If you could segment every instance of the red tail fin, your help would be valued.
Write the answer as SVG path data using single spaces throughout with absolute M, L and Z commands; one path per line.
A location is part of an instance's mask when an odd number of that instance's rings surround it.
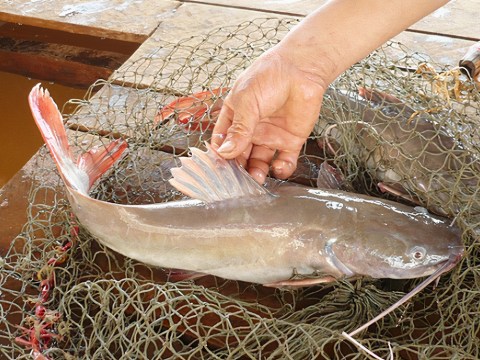
M 123 140 L 117 140 L 111 143 L 104 148 L 98 149 L 93 149 L 79 157 L 78 161 L 75 165 L 70 149 L 66 132 L 64 126 L 62 116 L 48 91 L 41 88 L 40 84 L 37 84 L 31 91 L 29 95 L 29 103 L 34 119 L 66 185 L 75 188 L 81 192 L 87 193 L 93 183 L 121 156 L 127 145 Z
M 41 84 L 37 84 L 31 91 L 28 98 L 31 112 L 45 142 L 58 166 L 66 160 L 64 159 L 72 159 L 72 156 L 64 126 L 62 116 L 59 111 L 57 106 L 51 97 L 48 91 L 41 88 Z
M 121 138 L 110 143 L 104 148 L 95 148 L 80 156 L 77 161 L 77 166 L 87 174 L 89 179 L 89 189 L 93 183 L 111 167 L 121 156 L 127 147 L 127 143 Z
M 154 126 L 165 121 L 174 115 L 178 124 L 181 124 L 193 131 L 202 131 L 213 130 L 216 120 L 223 105 L 223 100 L 222 96 L 231 89 L 222 87 L 193 94 L 192 95 L 179 98 L 164 106 L 160 112 L 154 117 Z M 201 119 L 209 111 L 211 120 L 207 119 Z

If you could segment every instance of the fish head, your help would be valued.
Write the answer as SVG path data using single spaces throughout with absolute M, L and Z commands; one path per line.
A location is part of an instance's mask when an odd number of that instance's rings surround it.
M 456 264 L 462 257 L 464 250 L 461 240 L 461 233 L 456 227 L 448 226 L 441 226 L 435 231 L 435 225 L 430 224 L 433 228 L 424 233 L 421 228 L 398 231 L 370 231 L 367 236 L 358 235 L 354 238 L 332 239 L 326 244 L 326 253 L 329 254 L 331 263 L 338 269 L 347 276 L 362 275 L 374 278 L 383 278 L 404 279 L 421 277 L 430 275 L 449 261 Z

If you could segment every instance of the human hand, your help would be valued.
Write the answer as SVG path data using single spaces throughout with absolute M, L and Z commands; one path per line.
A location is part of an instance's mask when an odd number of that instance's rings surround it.
M 295 170 L 299 153 L 306 139 L 311 132 L 318 117 L 323 95 L 326 89 L 318 75 L 301 69 L 289 55 L 274 48 L 262 55 L 245 71 L 238 78 L 225 100 L 213 132 L 212 144 L 224 158 L 231 159 L 236 158 L 245 167 L 256 181 L 262 184 L 271 169 L 275 177 L 282 179 L 289 177 Z
M 263 183 L 270 168 L 276 177 L 283 179 L 291 175 L 295 169 L 300 149 L 313 127 L 319 112 L 323 95 L 328 85 L 345 70 L 384 42 L 448 1 L 440 0 L 419 2 L 415 0 L 355 0 L 339 0 L 328 2 L 300 22 L 281 42 L 258 58 L 249 68 L 240 75 L 226 99 L 213 132 L 212 144 L 225 159 L 238 158 L 258 183 Z

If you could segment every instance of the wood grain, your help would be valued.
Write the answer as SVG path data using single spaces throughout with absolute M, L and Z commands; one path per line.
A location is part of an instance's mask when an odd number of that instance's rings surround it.
M 480 40 L 480 28 L 478 18 L 478 8 L 479 4 L 477 0 L 457 0 L 451 1 L 441 8 L 410 27 L 411 31 L 433 34 L 441 34 L 468 40 Z M 233 2 L 229 0 L 180 0 L 187 3 L 207 4 L 221 6 L 225 6 L 233 8 L 246 9 L 275 13 L 301 16 L 305 16 L 312 12 L 327 2 L 326 0 L 295 0 L 275 1 L 239 0 Z
M 171 11 L 179 6 L 179 2 L 167 0 L 156 1 L 144 0 L 129 1 L 119 0 L 19 0 L 10 1 L 0 1 L 0 21 L 12 22 L 75 33 L 128 41 L 142 42 L 154 31 L 163 17 L 164 12 Z

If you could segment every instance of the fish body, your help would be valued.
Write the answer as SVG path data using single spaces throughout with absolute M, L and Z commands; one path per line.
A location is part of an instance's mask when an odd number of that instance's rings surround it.
M 198 200 L 189 200 L 141 206 L 116 205 L 93 199 L 69 188 L 69 198 L 74 212 L 84 226 L 105 245 L 122 254 L 149 264 L 169 268 L 180 268 L 237 280 L 265 283 L 271 283 L 288 279 L 295 273 L 309 275 L 317 272 L 337 277 L 361 275 L 396 278 L 427 276 L 456 249 L 448 246 L 460 246 L 458 231 L 443 220 L 402 205 L 338 191 L 316 190 L 298 186 L 283 186 L 273 195 L 247 196 L 210 203 Z M 425 252 L 425 257 L 416 261 L 414 252 L 418 249 Z
M 192 157 L 181 159 L 182 167 L 172 169 L 172 185 L 193 199 L 146 205 L 120 205 L 93 199 L 87 194 L 91 186 L 122 154 L 127 145 L 121 140 L 114 141 L 103 150 L 93 150 L 81 156 L 76 163 L 72 160 L 60 113 L 49 95 L 38 86 L 32 90 L 29 99 L 32 113 L 65 182 L 72 209 L 82 225 L 106 246 L 124 255 L 151 265 L 215 275 L 224 278 L 266 284 L 277 284 L 291 279 L 293 275 L 308 276 L 319 274 L 328 279 L 364 275 L 376 278 L 409 278 L 429 275 L 453 256 L 460 257 L 463 252 L 459 231 L 446 220 L 398 203 L 336 190 L 318 189 L 285 184 L 277 186 L 271 193 L 259 185 L 234 161 L 223 160 L 211 147 L 205 152 L 192 148 Z

